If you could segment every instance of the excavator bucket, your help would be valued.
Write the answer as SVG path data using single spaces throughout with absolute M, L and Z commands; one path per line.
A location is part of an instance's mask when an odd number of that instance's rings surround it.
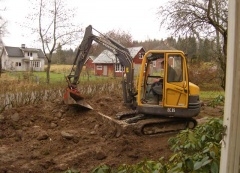
M 91 110 L 93 109 L 89 104 L 85 102 L 84 98 L 80 93 L 78 90 L 74 89 L 67 88 L 65 93 L 64 96 L 64 103 L 68 105 L 84 108 Z

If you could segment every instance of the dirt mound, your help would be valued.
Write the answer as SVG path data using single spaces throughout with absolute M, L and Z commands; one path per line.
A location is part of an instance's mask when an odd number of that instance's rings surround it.
M 161 157 L 167 158 L 171 153 L 168 147 L 167 141 L 172 135 L 139 136 L 133 133 L 116 135 L 117 131 L 116 127 L 109 123 L 105 123 L 99 114 L 101 112 L 107 115 L 112 116 L 118 112 L 126 109 L 121 102 L 122 99 L 120 95 L 113 95 L 99 96 L 87 101 L 96 109 L 89 111 L 76 108 L 65 106 L 62 101 L 48 102 L 36 105 L 32 105 L 6 110 L 0 114 L 0 172 L 59 172 L 70 169 L 80 170 L 82 172 L 90 172 L 92 169 L 101 164 L 107 164 L 114 167 L 124 163 L 131 164 L 137 163 L 145 159 L 157 160 Z

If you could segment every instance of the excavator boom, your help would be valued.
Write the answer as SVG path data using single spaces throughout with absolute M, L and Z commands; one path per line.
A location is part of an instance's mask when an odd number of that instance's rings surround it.
M 94 35 L 92 31 L 93 29 L 91 25 L 90 25 L 86 28 L 85 33 L 83 39 L 81 43 L 78 48 L 76 56 L 74 60 L 72 69 L 70 73 L 66 78 L 66 80 L 68 84 L 68 86 L 64 95 L 64 102 L 69 105 L 76 105 L 87 108 L 88 109 L 92 109 L 92 107 L 85 102 L 83 97 L 77 87 L 82 69 L 88 57 L 89 52 L 93 42 L 94 41 L 103 46 L 110 51 L 115 54 L 116 58 L 119 60 L 120 64 L 124 66 L 126 69 L 126 78 L 123 78 L 122 84 L 123 92 L 124 103 L 128 104 L 132 104 L 134 101 L 136 93 L 133 82 L 133 73 L 134 75 L 133 61 L 131 56 L 127 48 L 118 43 L 114 40 L 102 34 L 101 33 L 102 37 L 100 37 L 96 35 Z

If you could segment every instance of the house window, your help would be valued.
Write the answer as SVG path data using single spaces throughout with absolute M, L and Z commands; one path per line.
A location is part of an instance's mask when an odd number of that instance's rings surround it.
M 144 54 L 141 52 L 137 55 L 139 55 L 139 59 L 142 59 Z
M 16 62 L 15 66 L 18 67 L 22 66 L 21 65 L 21 62 Z
M 32 67 L 40 67 L 40 62 L 38 61 L 30 61 L 31 68 Z
M 156 67 L 156 61 L 153 61 L 152 64 L 153 67 Z
M 102 70 L 102 66 L 101 65 L 97 65 L 97 70 Z
M 32 52 L 28 52 L 28 56 L 32 56 Z
M 120 64 L 116 64 L 115 67 L 115 72 L 124 72 L 125 71 L 125 67 L 124 66 Z

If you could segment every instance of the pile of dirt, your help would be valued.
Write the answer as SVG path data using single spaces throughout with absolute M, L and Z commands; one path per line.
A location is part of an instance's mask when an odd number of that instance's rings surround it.
M 97 166 L 101 164 L 106 164 L 113 167 L 123 164 L 134 164 L 146 159 L 156 160 L 162 157 L 168 158 L 172 154 L 168 147 L 167 140 L 175 134 L 146 136 L 140 136 L 133 133 L 124 133 L 121 135 L 117 135 L 117 130 L 115 126 L 109 123 L 105 123 L 99 114 L 101 112 L 107 115 L 112 116 L 121 111 L 126 109 L 120 100 L 122 100 L 121 96 L 117 94 L 110 94 L 112 95 L 100 96 L 87 100 L 94 108 L 94 110 L 89 111 L 74 107 L 69 107 L 61 101 L 47 102 L 36 105 L 30 105 L 6 110 L 0 114 L 0 172 L 61 172 L 70 169 L 80 170 L 82 172 L 89 172 Z

